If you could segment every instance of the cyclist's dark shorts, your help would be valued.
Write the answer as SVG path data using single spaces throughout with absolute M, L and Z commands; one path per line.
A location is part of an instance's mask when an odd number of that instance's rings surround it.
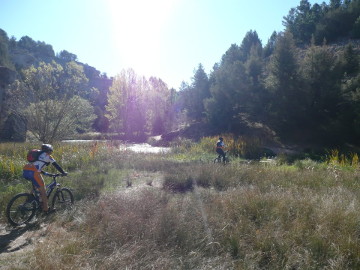
M 226 153 L 222 150 L 224 149 L 218 148 L 216 148 L 216 152 L 220 155 L 224 156 L 225 154 Z
M 39 187 L 44 186 L 44 182 L 41 176 L 41 175 L 34 166 L 29 165 L 25 165 L 23 169 L 23 177 L 28 180 L 32 182 L 34 186 L 38 188 Z

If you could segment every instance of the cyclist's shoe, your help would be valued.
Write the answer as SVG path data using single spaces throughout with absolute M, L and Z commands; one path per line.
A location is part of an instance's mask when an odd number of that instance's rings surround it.
M 56 210 L 55 208 L 51 209 L 50 208 L 46 211 L 43 211 L 43 214 L 46 215 L 44 216 L 49 215 L 53 213 L 57 211 Z
M 54 208 L 50 209 L 45 213 L 48 215 L 53 213 L 56 212 L 56 209 Z

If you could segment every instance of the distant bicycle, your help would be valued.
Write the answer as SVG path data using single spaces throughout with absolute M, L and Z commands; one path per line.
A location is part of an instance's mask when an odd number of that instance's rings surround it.
M 21 193 L 14 196 L 9 202 L 6 209 L 6 215 L 10 224 L 14 226 L 17 226 L 28 223 L 36 214 L 36 212 L 42 212 L 41 203 L 39 200 L 39 194 L 36 188 L 33 185 L 33 189 L 32 193 Z M 74 198 L 72 193 L 70 189 L 65 187 L 61 187 L 57 181 L 57 177 L 62 176 L 62 174 L 48 174 L 47 176 L 54 178 L 50 184 L 46 185 L 46 194 L 49 199 L 54 189 L 55 191 L 51 205 L 51 209 L 56 210 L 62 210 L 71 208 L 74 202 Z
M 227 154 L 228 151 L 225 151 L 225 162 L 223 162 L 222 157 L 222 155 L 217 155 L 219 156 L 215 158 L 213 162 L 215 163 L 219 163 L 228 164 L 230 161 Z

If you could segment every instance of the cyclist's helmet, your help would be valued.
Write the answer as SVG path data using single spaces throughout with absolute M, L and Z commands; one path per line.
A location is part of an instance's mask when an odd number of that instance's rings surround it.
M 218 139 L 222 141 L 224 139 L 222 137 L 218 137 L 220 138 Z
M 48 144 L 42 144 L 41 149 L 43 151 L 47 153 L 53 152 L 53 148 L 52 145 Z

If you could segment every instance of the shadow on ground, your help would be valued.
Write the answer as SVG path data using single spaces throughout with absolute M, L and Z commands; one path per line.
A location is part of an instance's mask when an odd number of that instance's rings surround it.
M 33 223 L 25 225 L 21 227 L 1 230 L 0 237 L 0 253 L 9 253 L 14 252 L 20 250 L 30 244 L 31 244 L 31 239 L 29 239 L 22 237 L 25 233 L 38 230 L 40 229 L 40 223 L 36 222 L 37 223 Z

